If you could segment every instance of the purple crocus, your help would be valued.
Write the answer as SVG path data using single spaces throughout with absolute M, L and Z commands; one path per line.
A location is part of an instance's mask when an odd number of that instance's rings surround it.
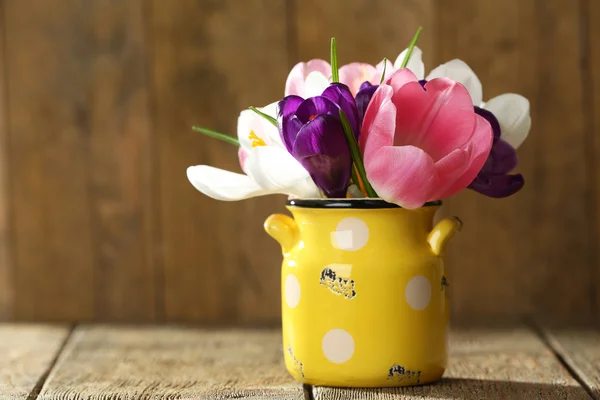
M 479 107 L 475 107 L 475 112 L 486 119 L 490 124 L 493 130 L 494 135 L 493 144 L 489 155 L 483 167 L 474 180 L 469 186 L 469 188 L 487 196 L 495 198 L 501 198 L 509 196 L 519 191 L 524 186 L 524 177 L 520 174 L 509 175 L 508 173 L 517 166 L 518 160 L 515 149 L 505 141 L 500 138 L 501 134 L 500 126 L 497 119 L 491 112 Z
M 355 100 L 347 86 L 339 83 L 332 83 L 321 95 L 305 99 L 294 95 L 283 98 L 279 103 L 278 122 L 281 138 L 287 149 L 303 166 L 309 173 L 317 186 L 324 192 L 327 197 L 346 197 L 346 191 L 351 177 L 352 157 L 343 130 L 339 114 L 340 108 L 344 113 L 349 121 L 354 133 L 357 138 L 360 131 L 360 123 Z

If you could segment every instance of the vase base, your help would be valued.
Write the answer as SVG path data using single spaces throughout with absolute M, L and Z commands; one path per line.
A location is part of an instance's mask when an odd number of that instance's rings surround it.
M 306 377 L 298 377 L 293 374 L 294 379 L 301 383 L 314 386 L 348 388 L 382 388 L 403 387 L 418 386 L 436 383 L 441 380 L 444 370 L 431 374 L 425 374 L 418 379 L 411 378 L 405 379 L 396 377 L 392 378 L 379 378 L 365 379 L 364 377 L 347 379 L 322 379 Z

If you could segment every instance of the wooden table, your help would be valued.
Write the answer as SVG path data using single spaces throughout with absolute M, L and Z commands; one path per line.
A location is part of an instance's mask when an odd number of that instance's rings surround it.
M 518 327 L 497 329 L 485 328 L 454 329 L 451 333 L 451 361 L 445 378 L 438 384 L 401 389 L 343 389 L 302 386 L 289 377 L 283 365 L 280 332 L 276 330 L 224 330 L 174 327 L 90 326 L 68 327 L 64 326 L 0 324 L 0 400 L 27 399 L 62 400 L 107 399 L 310 399 L 437 399 L 600 399 L 600 329 L 562 329 Z

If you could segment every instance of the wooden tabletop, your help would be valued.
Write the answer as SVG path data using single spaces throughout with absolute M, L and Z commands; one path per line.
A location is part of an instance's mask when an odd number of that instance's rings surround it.
M 0 325 L 0 400 L 35 399 L 53 400 L 118 399 L 315 399 L 328 400 L 429 399 L 600 399 L 600 329 L 534 329 L 523 326 L 502 329 L 482 328 L 456 329 L 451 332 L 451 355 L 449 367 L 444 379 L 437 384 L 410 388 L 380 389 L 345 389 L 303 386 L 290 379 L 283 364 L 280 332 L 276 330 L 223 330 L 173 327 L 93 326 Z

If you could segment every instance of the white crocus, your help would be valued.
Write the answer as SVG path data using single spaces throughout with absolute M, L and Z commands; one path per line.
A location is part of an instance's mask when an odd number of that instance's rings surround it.
M 277 128 L 251 110 L 244 110 L 239 114 L 237 132 L 240 145 L 239 153 L 240 163 L 245 174 L 236 173 L 206 165 L 192 166 L 187 169 L 187 177 L 194 187 L 204 194 L 217 200 L 232 201 L 270 194 L 285 194 L 293 197 L 308 198 L 320 197 L 320 193 L 308 173 L 296 159 L 287 151 L 282 142 Z M 265 107 L 259 108 L 262 112 L 276 118 L 277 103 L 273 103 Z
M 510 144 L 513 148 L 518 148 L 528 136 L 531 127 L 530 108 L 529 101 L 523 96 L 512 93 L 508 93 L 497 96 L 483 103 L 483 92 L 480 80 L 471 68 L 464 62 L 458 59 L 452 60 L 435 68 L 425 77 L 425 70 L 422 58 L 422 51 L 415 46 L 407 67 L 420 79 L 430 80 L 441 77 L 447 77 L 462 84 L 469 91 L 474 104 L 491 112 L 497 119 L 501 128 L 501 138 Z M 395 61 L 394 66 L 398 69 L 408 50 L 404 50 Z

